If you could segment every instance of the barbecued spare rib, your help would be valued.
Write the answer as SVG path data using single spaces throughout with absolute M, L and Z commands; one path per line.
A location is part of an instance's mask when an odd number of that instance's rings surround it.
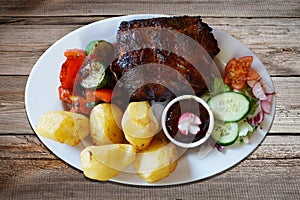
M 179 17 L 163 17 L 147 19 L 141 19 L 129 21 L 124 21 L 120 24 L 117 36 L 117 44 L 118 58 L 114 60 L 110 67 L 118 82 L 114 91 L 116 96 L 122 96 L 122 98 L 129 98 L 130 101 L 141 101 L 145 100 L 150 101 L 167 102 L 176 96 L 191 93 L 199 96 L 207 91 L 207 86 L 212 76 L 211 66 L 214 58 L 220 51 L 211 29 L 206 23 L 202 22 L 201 17 L 197 16 L 181 16 Z

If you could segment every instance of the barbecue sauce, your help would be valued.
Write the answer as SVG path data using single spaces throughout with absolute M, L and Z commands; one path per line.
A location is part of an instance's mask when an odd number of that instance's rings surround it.
M 195 142 L 199 140 L 205 136 L 209 126 L 210 121 L 209 116 L 209 114 L 207 110 L 204 106 L 197 102 L 192 100 L 180 100 L 182 101 L 176 103 L 170 107 L 169 111 L 167 112 L 166 125 L 167 129 L 171 136 L 172 137 L 176 140 L 183 143 L 190 143 Z M 202 123 L 199 125 L 200 129 L 200 130 L 196 135 L 190 134 L 185 135 L 181 133 L 178 129 L 178 121 L 181 115 L 186 112 L 190 112 L 200 117 Z

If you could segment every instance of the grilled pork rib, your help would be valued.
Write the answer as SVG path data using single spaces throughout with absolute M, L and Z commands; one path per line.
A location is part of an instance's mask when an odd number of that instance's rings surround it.
M 212 60 L 220 51 L 217 45 L 217 42 L 211 32 L 213 30 L 205 23 L 203 23 L 200 17 L 182 16 L 180 17 L 164 17 L 127 21 L 121 22 L 117 35 L 117 41 L 118 57 L 111 65 L 111 70 L 120 84 L 116 87 L 122 87 L 123 95 L 126 93 L 132 101 L 152 100 L 157 101 L 168 101 L 178 95 L 194 93 L 200 95 L 207 91 L 207 82 L 205 78 L 211 75 L 210 67 Z M 141 65 L 143 70 L 136 69 L 137 67 L 141 68 Z

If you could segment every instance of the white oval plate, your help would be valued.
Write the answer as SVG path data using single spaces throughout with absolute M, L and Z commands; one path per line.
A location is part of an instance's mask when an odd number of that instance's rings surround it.
M 67 49 L 77 48 L 84 49 L 91 40 L 100 39 L 104 39 L 111 42 L 115 42 L 115 38 L 118 27 L 121 21 L 127 20 L 147 18 L 163 16 L 164 15 L 132 15 L 107 19 L 90 24 L 80 28 L 68 34 L 53 44 L 38 60 L 32 70 L 28 79 L 25 91 L 25 105 L 28 118 L 31 125 L 34 130 L 39 119 L 43 113 L 52 110 L 63 110 L 61 102 L 58 97 L 58 88 L 60 84 L 59 75 L 62 63 L 65 61 L 64 52 Z M 271 127 L 273 121 L 275 110 L 275 98 L 274 98 L 271 114 L 266 116 L 262 124 L 262 128 L 252 135 L 250 140 L 250 144 L 228 147 L 225 152 L 220 153 L 215 149 L 204 159 L 197 158 L 198 148 L 192 149 L 185 153 L 180 159 L 176 170 L 168 177 L 158 182 L 150 184 L 145 182 L 134 173 L 121 173 L 110 181 L 133 185 L 156 186 L 172 185 L 186 183 L 203 179 L 219 173 L 237 164 L 249 155 L 260 144 Z M 218 41 L 218 45 L 221 51 L 215 59 L 222 71 L 227 62 L 233 57 L 241 57 L 247 55 L 251 55 L 254 57 L 253 66 L 269 84 L 273 85 L 271 78 L 264 66 L 254 54 L 246 47 L 234 38 L 219 30 L 214 28 L 213 33 Z M 51 150 L 58 157 L 77 169 L 81 170 L 80 152 L 84 147 L 83 143 L 73 147 L 63 144 L 38 136 L 45 146 Z

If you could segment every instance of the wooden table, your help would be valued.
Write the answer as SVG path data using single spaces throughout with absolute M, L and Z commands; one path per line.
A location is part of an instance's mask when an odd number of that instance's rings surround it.
M 202 198 L 239 199 L 300 199 L 300 193 L 300 78 L 300 63 L 299 59 L 300 43 L 300 0 L 258 1 L 216 1 L 184 0 L 174 1 L 169 0 L 112 1 L 106 0 L 98 1 L 61 1 L 39 0 L 29 1 L 22 0 L 16 1 L 0 0 L 0 134 L 0 199 L 152 199 L 198 199 Z M 85 179 L 81 172 L 71 167 L 55 156 L 44 147 L 31 128 L 26 117 L 24 102 L 24 89 L 29 74 L 35 63 L 45 50 L 67 33 L 87 24 L 114 16 L 139 13 L 155 13 L 175 15 L 201 15 L 204 21 L 224 31 L 238 39 L 254 52 L 268 69 L 276 88 L 277 105 L 274 123 L 266 138 L 252 154 L 241 162 L 223 173 L 201 181 L 183 185 L 164 187 L 140 187 L 118 184 L 110 182 L 96 182 Z

